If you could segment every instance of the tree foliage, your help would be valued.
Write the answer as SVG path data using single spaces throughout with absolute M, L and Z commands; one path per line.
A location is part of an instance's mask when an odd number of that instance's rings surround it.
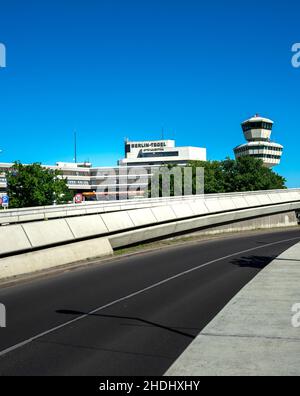
M 10 207 L 15 208 L 41 206 L 51 205 L 54 203 L 61 204 L 72 200 L 72 195 L 67 186 L 66 180 L 61 177 L 61 173 L 57 170 L 48 169 L 43 167 L 38 162 L 30 165 L 24 165 L 19 162 L 15 162 L 12 168 L 6 172 L 7 184 L 7 192 L 10 198 Z
M 193 192 L 196 193 L 196 168 L 204 168 L 204 190 L 205 194 L 219 193 L 240 192 L 281 189 L 285 189 L 285 178 L 277 174 L 271 169 L 264 166 L 262 160 L 257 159 L 249 156 L 245 156 L 234 160 L 228 158 L 222 161 L 192 161 L 187 165 L 193 169 Z M 174 181 L 171 177 L 171 196 L 174 195 Z M 151 182 L 148 189 L 148 196 L 151 196 Z M 162 189 L 160 186 L 160 197 L 162 194 Z
M 277 174 L 270 168 L 264 167 L 262 160 L 254 158 L 250 156 L 246 156 L 233 160 L 228 158 L 222 161 L 192 162 L 188 165 L 194 168 L 199 167 L 204 167 L 205 180 L 204 187 L 205 193 L 216 193 L 239 192 L 254 191 L 280 189 L 285 189 L 285 178 Z

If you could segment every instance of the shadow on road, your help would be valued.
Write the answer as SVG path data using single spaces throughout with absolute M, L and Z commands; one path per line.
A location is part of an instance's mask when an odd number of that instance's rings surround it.
M 189 338 L 194 339 L 196 336 L 200 331 L 200 329 L 193 329 L 196 330 L 196 335 L 194 335 L 169 327 L 156 323 L 139 318 L 135 317 L 131 317 L 112 315 L 102 314 L 90 313 L 72 310 L 57 310 L 56 312 L 60 314 L 65 314 L 77 316 L 81 316 L 85 315 L 95 317 L 101 318 L 118 319 L 123 319 L 138 322 L 159 328 L 163 329 L 176 334 L 184 336 Z
M 241 257 L 237 259 L 232 260 L 231 263 L 240 267 L 245 267 L 259 269 L 263 269 L 275 259 L 276 259 L 276 256 L 260 256 L 250 255 L 252 256 Z

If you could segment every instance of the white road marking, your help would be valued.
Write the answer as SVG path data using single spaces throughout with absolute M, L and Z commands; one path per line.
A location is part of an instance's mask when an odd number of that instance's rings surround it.
M 99 307 L 94 310 L 80 316 L 74 319 L 52 328 L 44 332 L 40 333 L 35 336 L 8 348 L 0 352 L 0 357 L 1 357 L 34 341 L 70 325 L 86 318 L 91 315 L 124 301 L 158 287 L 182 276 L 186 275 L 203 268 L 222 260 L 238 255 L 250 252 L 256 250 L 275 245 L 300 239 L 300 237 L 297 237 L 289 239 L 283 240 L 267 244 L 257 247 L 241 251 L 216 259 L 212 260 L 208 262 L 165 279 L 152 285 L 128 295 L 121 298 L 113 301 L 105 305 Z

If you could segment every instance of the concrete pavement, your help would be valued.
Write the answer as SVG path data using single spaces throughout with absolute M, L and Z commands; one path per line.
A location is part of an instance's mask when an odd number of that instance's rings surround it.
M 296 303 L 300 303 L 300 244 L 296 244 L 277 258 L 254 278 L 251 282 L 234 297 L 230 302 L 200 334 L 168 371 L 165 375 L 208 376 L 273 376 L 300 375 L 300 328 L 293 327 L 292 322 L 293 313 L 292 308 Z M 243 265 L 247 266 L 249 258 L 245 256 Z

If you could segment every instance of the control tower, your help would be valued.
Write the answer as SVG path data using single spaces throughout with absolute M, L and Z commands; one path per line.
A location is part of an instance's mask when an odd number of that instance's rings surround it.
M 274 123 L 272 120 L 256 115 L 242 123 L 242 127 L 244 136 L 248 143 L 239 146 L 234 149 L 235 157 L 238 158 L 244 156 L 251 156 L 262 160 L 265 166 L 272 167 L 280 164 L 281 159 L 283 152 L 283 146 L 270 140 Z

